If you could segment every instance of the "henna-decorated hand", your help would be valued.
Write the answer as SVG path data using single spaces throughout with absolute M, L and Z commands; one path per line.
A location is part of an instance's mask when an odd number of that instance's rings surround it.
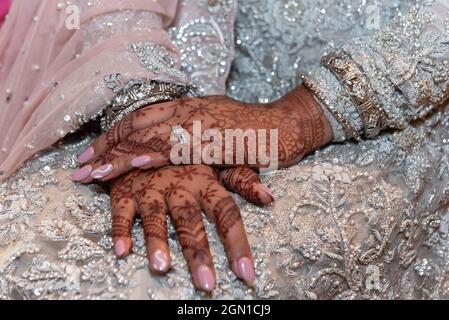
M 225 188 L 220 184 L 219 178 L 229 190 L 237 192 L 248 200 L 258 205 L 270 204 L 273 200 L 266 187 L 262 185 L 257 174 L 249 168 L 242 167 L 223 170 L 219 173 L 211 167 L 200 165 L 174 167 L 170 166 L 154 171 L 144 171 L 136 170 L 120 178 L 113 182 L 111 195 L 113 216 L 112 231 L 115 253 L 120 258 L 126 257 L 132 250 L 131 228 L 137 213 L 142 220 L 146 243 L 150 270 L 157 273 L 166 273 L 170 266 L 170 254 L 167 240 L 166 215 L 169 210 L 181 244 L 183 253 L 189 267 L 194 285 L 200 290 L 210 292 L 215 288 L 215 271 L 202 219 L 202 209 L 215 224 L 226 251 L 231 268 L 237 277 L 249 283 L 253 282 L 255 276 L 252 257 L 238 206 Z
M 245 164 L 260 167 L 272 165 L 264 163 L 260 157 L 260 148 L 265 148 L 265 154 L 271 159 L 277 158 L 278 166 L 285 167 L 296 163 L 307 154 L 332 141 L 332 129 L 321 109 L 311 93 L 305 87 L 301 86 L 284 97 L 270 104 L 245 104 L 226 97 L 217 96 L 202 98 L 191 98 L 149 106 L 133 113 L 119 123 L 108 132 L 99 137 L 78 159 L 85 166 L 73 175 L 73 180 L 88 183 L 95 179 L 106 181 L 117 177 L 135 168 L 148 169 L 157 168 L 171 163 L 170 152 L 173 146 L 170 141 L 171 131 L 174 126 L 180 125 L 192 135 L 194 121 L 200 121 L 202 131 L 216 128 L 224 138 L 225 129 L 264 130 L 267 138 L 265 143 L 256 135 L 256 143 L 258 150 L 255 163 L 250 163 L 250 156 L 248 139 L 244 143 L 245 151 L 242 158 Z M 274 144 L 269 133 L 273 129 L 278 129 L 277 150 L 270 151 L 270 144 Z M 223 164 L 229 165 L 229 149 L 223 151 Z M 237 161 L 235 142 L 230 159 Z M 192 157 L 196 153 L 193 146 Z

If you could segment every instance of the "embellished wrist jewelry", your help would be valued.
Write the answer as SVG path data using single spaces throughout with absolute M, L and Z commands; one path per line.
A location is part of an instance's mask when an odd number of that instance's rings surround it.
M 357 141 L 362 141 L 359 131 L 349 120 L 346 116 L 345 116 L 338 110 L 336 106 L 339 102 L 332 101 L 320 87 L 312 77 L 304 76 L 302 76 L 303 83 L 314 95 L 318 102 L 328 110 L 339 124 L 341 125 L 345 134 L 347 138 L 353 138 Z
M 322 65 L 328 68 L 337 78 L 346 89 L 363 121 L 364 135 L 369 138 L 372 138 L 378 135 L 380 131 L 384 126 L 386 119 L 385 113 L 378 102 L 370 85 L 368 80 L 355 62 L 345 53 L 341 53 L 337 54 L 333 54 L 323 57 L 322 61 Z
M 155 103 L 176 100 L 188 94 L 195 95 L 194 88 L 173 84 L 154 81 L 142 78 L 133 79 L 123 86 L 120 80 L 120 74 L 112 74 L 104 78 L 108 88 L 112 90 L 117 95 L 105 106 L 101 122 L 101 127 L 103 131 L 107 131 L 124 118 L 131 113 L 141 108 Z
M 384 128 L 386 121 L 386 116 L 385 112 L 378 102 L 367 78 L 354 60 L 350 58 L 348 54 L 344 53 L 326 55 L 322 60 L 322 65 L 330 70 L 341 83 L 351 98 L 363 122 L 364 137 L 372 138 L 378 135 L 380 130 Z

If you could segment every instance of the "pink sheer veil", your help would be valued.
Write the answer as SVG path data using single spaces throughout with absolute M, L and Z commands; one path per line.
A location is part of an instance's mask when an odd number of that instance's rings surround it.
M 9 10 L 10 6 L 10 0 L 0 0 L 0 27 L 2 26 L 3 22 L 4 19 Z
M 70 2 L 79 8 L 81 13 L 80 28 L 73 30 L 67 28 L 67 12 L 57 0 L 14 0 L 8 18 L 0 31 L 0 173 L 0 180 L 4 179 L 17 169 L 23 162 L 38 152 L 50 146 L 76 127 L 75 118 L 81 114 L 86 117 L 94 116 L 113 94 L 106 86 L 103 79 L 105 75 L 120 73 L 125 80 L 136 77 L 141 77 L 182 84 L 184 80 L 168 74 L 156 74 L 142 67 L 139 57 L 128 50 L 130 42 L 150 42 L 164 47 L 179 64 L 179 52 L 172 45 L 167 29 L 176 17 L 178 9 L 178 0 L 74 0 Z M 119 31 L 110 32 L 107 17 L 112 14 L 118 14 L 129 9 L 130 13 L 143 12 L 146 27 L 141 29 L 133 19 L 125 20 L 130 26 L 121 26 Z

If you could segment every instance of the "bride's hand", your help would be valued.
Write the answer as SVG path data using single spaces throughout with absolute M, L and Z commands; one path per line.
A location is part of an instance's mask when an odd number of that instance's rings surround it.
M 270 104 L 245 104 L 226 97 L 217 96 L 202 98 L 191 98 L 149 106 L 133 113 L 119 123 L 108 132 L 99 137 L 78 159 L 86 165 L 73 176 L 74 180 L 88 183 L 95 179 L 106 181 L 117 177 L 135 168 L 148 169 L 156 168 L 171 164 L 170 153 L 173 146 L 170 140 L 172 128 L 180 125 L 192 135 L 194 120 L 201 123 L 202 134 L 206 129 L 218 129 L 221 137 L 225 137 L 225 129 L 255 130 L 263 130 L 267 137 L 265 143 L 257 138 L 257 148 L 265 148 L 268 158 L 277 160 L 278 167 L 285 167 L 296 163 L 309 153 L 332 141 L 332 129 L 320 107 L 310 92 L 305 87 L 301 86 L 284 97 Z M 255 167 L 272 166 L 262 162 L 257 151 L 255 164 L 249 161 L 251 152 L 246 149 L 242 156 L 245 164 Z M 278 130 L 277 144 L 278 148 L 270 153 L 270 132 L 273 128 Z M 225 159 L 236 160 L 236 147 L 234 149 L 223 151 L 223 164 L 230 165 Z M 246 139 L 245 148 L 249 145 Z
M 170 267 L 170 254 L 167 235 L 166 216 L 168 211 L 177 232 L 184 256 L 190 270 L 195 287 L 202 291 L 211 292 L 215 286 L 215 271 L 209 246 L 202 219 L 202 210 L 216 224 L 217 230 L 224 245 L 231 268 L 237 277 L 248 283 L 253 282 L 255 275 L 252 257 L 238 206 L 221 183 L 219 179 L 231 190 L 239 193 L 248 200 L 259 205 L 270 204 L 273 200 L 268 190 L 261 183 L 257 174 L 249 168 L 233 168 L 224 170 L 220 173 L 211 167 L 200 165 L 194 166 L 170 166 L 151 171 L 136 170 L 118 179 L 112 183 L 111 195 L 113 216 L 112 223 L 112 234 L 115 252 L 118 257 L 123 258 L 130 254 L 132 250 L 131 230 L 134 218 L 139 215 L 142 220 L 147 249 L 150 270 L 157 273 L 166 273 Z

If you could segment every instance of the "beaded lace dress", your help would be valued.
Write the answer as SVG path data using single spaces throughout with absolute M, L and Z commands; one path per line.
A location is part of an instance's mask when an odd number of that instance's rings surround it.
M 173 42 L 181 51 L 183 71 L 191 75 L 199 75 L 212 66 L 225 70 L 231 56 L 229 38 L 220 38 L 221 46 L 210 46 L 199 54 L 195 48 L 213 24 L 224 28 L 237 7 L 235 34 L 236 54 L 228 81 L 227 94 L 240 100 L 268 102 L 279 97 L 300 83 L 302 73 L 310 73 L 337 107 L 343 105 L 337 80 L 319 64 L 322 56 L 339 48 L 359 52 L 357 63 L 368 66 L 373 62 L 385 61 L 389 67 L 378 73 L 366 73 L 373 87 L 380 88 L 378 76 L 384 76 L 384 91 L 378 91 L 389 110 L 389 129 L 375 138 L 358 143 L 350 141 L 335 143 L 311 155 L 297 165 L 262 178 L 274 192 L 276 201 L 272 207 L 259 208 L 247 203 L 237 196 L 255 259 L 257 279 L 253 288 L 247 288 L 230 272 L 222 245 L 211 224 L 205 223 L 217 273 L 217 288 L 211 298 L 313 299 L 372 299 L 449 298 L 449 292 L 449 170 L 449 111 L 443 103 L 448 82 L 449 18 L 446 1 L 326 0 L 260 0 L 222 1 L 201 1 L 210 17 L 170 29 Z M 81 186 L 70 181 L 70 173 L 77 167 L 76 156 L 93 139 L 90 133 L 79 132 L 36 156 L 0 186 L 0 298 L 53 299 L 193 299 L 210 298 L 195 291 L 173 229 L 169 223 L 169 241 L 174 266 L 167 276 L 155 277 L 148 272 L 142 229 L 138 220 L 133 228 L 134 254 L 123 260 L 116 260 L 112 248 L 109 196 L 95 186 Z M 203 88 L 204 96 L 219 91 L 208 88 L 211 79 L 199 78 L 195 84 Z M 338 122 L 331 118 L 337 138 L 342 135 Z M 346 117 L 357 124 L 358 118 L 348 109 Z M 229 35 L 231 30 L 222 29 L 222 33 Z

